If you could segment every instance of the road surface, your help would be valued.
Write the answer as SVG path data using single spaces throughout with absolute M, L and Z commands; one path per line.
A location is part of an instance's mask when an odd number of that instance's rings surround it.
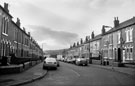
M 88 66 L 77 66 L 73 64 L 71 64 L 60 62 L 60 67 L 56 70 L 49 70 L 48 74 L 42 79 L 25 85 L 23 86 L 135 86 L 135 80 L 132 78 L 126 75 L 120 73 L 107 70 L 98 68 L 91 67 L 90 65 Z

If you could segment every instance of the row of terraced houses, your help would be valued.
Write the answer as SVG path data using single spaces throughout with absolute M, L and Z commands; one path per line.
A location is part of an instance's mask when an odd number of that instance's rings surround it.
M 115 17 L 114 20 L 114 25 L 113 27 L 105 25 L 103 25 L 101 30 L 101 34 L 95 36 L 93 31 L 90 38 L 90 36 L 86 36 L 86 38 L 82 43 L 82 38 L 80 44 L 78 44 L 78 42 L 73 44 L 68 50 L 66 55 L 69 57 L 82 57 L 82 56 L 89 59 L 89 61 L 98 64 L 103 64 L 104 59 L 108 60 L 108 65 L 121 66 L 124 64 L 134 64 L 135 62 L 135 17 L 132 18 L 120 23 L 118 17 Z
M 19 60 L 14 60 L 18 58 L 27 59 L 34 58 L 38 58 L 42 57 L 43 53 L 42 49 L 40 47 L 36 41 L 34 40 L 30 34 L 30 32 L 27 33 L 25 29 L 26 28 L 21 28 L 21 25 L 20 20 L 18 17 L 16 22 L 15 22 L 11 19 L 13 18 L 11 14 L 9 13 L 8 4 L 6 3 L 4 3 L 4 7 L 3 8 L 0 4 L 0 64 L 4 64 L 8 63 L 5 61 L 9 61 L 7 62 L 12 63 Z

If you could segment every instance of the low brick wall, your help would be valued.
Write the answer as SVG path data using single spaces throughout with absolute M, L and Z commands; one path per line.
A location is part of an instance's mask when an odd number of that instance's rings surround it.
M 38 63 L 36 61 L 32 61 L 32 66 L 36 65 Z
M 101 65 L 101 60 L 92 60 L 92 64 L 94 64 Z
M 135 64 L 124 64 L 125 67 L 134 68 L 135 68 Z
M 37 60 L 37 63 L 40 63 L 41 61 L 42 60 Z
M 24 65 L 24 69 L 27 70 L 30 66 L 30 62 L 25 62 Z
M 26 62 L 25 63 L 17 65 L 1 66 L 0 67 L 0 74 L 5 74 L 18 73 L 22 72 L 30 68 L 31 67 L 36 65 L 37 64 L 41 63 L 41 60 L 36 61 Z
M 0 74 L 7 74 L 14 73 L 18 73 L 23 71 L 23 64 L 19 64 L 21 65 L 15 65 L 5 66 L 1 66 L 0 69 Z

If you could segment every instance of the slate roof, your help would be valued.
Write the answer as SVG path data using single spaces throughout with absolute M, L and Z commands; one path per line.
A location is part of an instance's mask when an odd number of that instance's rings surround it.
M 128 26 L 130 26 L 134 24 L 135 24 L 135 17 L 132 18 L 127 20 L 119 24 L 119 26 L 115 27 L 114 27 L 105 33 L 105 35 L 110 33 L 113 32 L 120 30 Z

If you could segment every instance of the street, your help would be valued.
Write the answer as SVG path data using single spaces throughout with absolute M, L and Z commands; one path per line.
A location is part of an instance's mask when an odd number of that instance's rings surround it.
M 101 85 L 108 86 L 135 86 L 135 82 L 134 82 L 135 80 L 132 78 L 126 75 L 116 72 L 103 69 L 92 67 L 91 67 L 89 63 L 89 66 L 77 66 L 73 64 L 71 64 L 60 62 L 60 67 L 56 70 L 49 70 L 48 73 L 44 78 L 39 80 L 32 83 L 30 83 L 23 86 L 103 86 Z M 36 69 L 40 68 L 42 67 L 39 67 Z

